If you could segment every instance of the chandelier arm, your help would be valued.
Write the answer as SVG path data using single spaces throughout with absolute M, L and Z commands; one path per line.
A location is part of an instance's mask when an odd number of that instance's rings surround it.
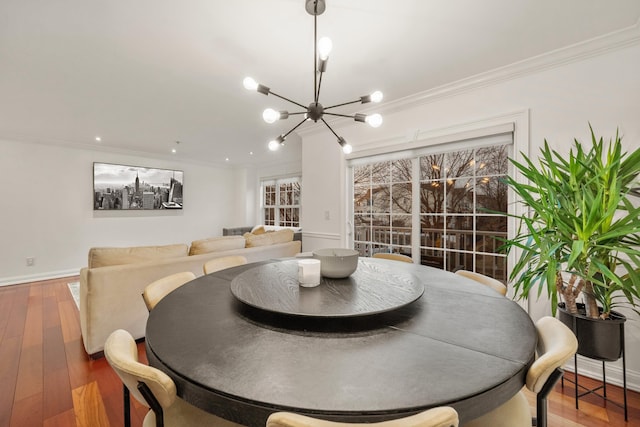
M 337 107 L 353 104 L 357 103 L 361 103 L 361 100 L 360 99 L 356 100 L 334 105 L 328 107 L 324 107 L 325 110 Z
M 318 74 L 320 74 L 320 76 L 318 84 L 316 93 L 315 100 L 316 104 L 318 102 L 321 88 L 322 81 L 322 77 L 324 73 L 322 71 Z
M 305 118 L 295 126 L 285 134 L 281 136 L 284 138 L 285 138 L 296 129 L 304 123 L 307 119 Z
M 315 6 L 316 7 L 314 17 L 314 62 L 313 66 L 314 80 L 314 89 L 313 87 L 314 95 L 314 102 L 318 103 L 319 91 L 319 86 L 317 82 L 317 42 L 317 2 Z
M 285 97 L 278 94 L 272 91 L 269 92 L 269 93 L 281 99 L 285 100 L 302 108 L 306 109 L 308 107 Z
M 324 114 L 327 115 L 335 116 L 339 117 L 354 118 L 355 118 L 355 115 L 349 115 L 336 113 L 326 112 L 325 110 Z
M 328 128 L 336 137 L 336 138 L 340 139 L 340 137 L 331 127 L 322 117 L 321 119 L 322 121 Z

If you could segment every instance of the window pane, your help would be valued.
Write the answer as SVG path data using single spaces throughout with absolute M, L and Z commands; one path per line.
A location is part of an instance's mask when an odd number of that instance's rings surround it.
M 421 215 L 421 246 L 436 248 L 442 247 L 443 241 L 442 241 L 444 233 L 444 216 L 428 215 Z
M 372 233 L 371 240 L 374 242 L 381 243 L 387 245 L 390 243 L 390 215 L 386 215 L 374 214 L 372 217 Z
M 447 178 L 468 177 L 473 177 L 474 167 L 476 162 L 474 158 L 474 150 L 466 150 L 457 152 L 447 153 L 445 157 L 445 172 Z
M 507 284 L 506 257 L 477 254 L 475 257 L 475 271 L 482 274 L 495 278 L 505 284 Z
M 444 162 L 444 154 L 436 154 L 425 156 L 420 158 L 420 181 L 431 180 L 438 180 L 442 179 L 444 175 L 442 175 Z
M 412 163 L 410 159 L 404 159 L 402 160 L 394 161 L 391 166 L 392 174 L 392 182 L 412 182 Z
M 494 176 L 492 177 L 483 177 L 476 180 L 476 208 L 479 213 L 483 213 L 488 212 L 493 213 L 498 212 L 507 213 L 508 193 L 508 189 L 506 184 L 505 184 L 503 176 Z
M 392 243 L 396 245 L 411 246 L 411 236 L 412 232 L 411 221 L 412 220 L 410 215 L 392 215 Z
M 371 174 L 371 169 L 370 165 L 363 165 L 359 166 L 355 166 L 353 171 L 354 179 L 354 185 L 357 186 L 361 184 L 365 184 L 368 185 L 371 179 L 370 172 Z
M 371 192 L 372 202 L 372 213 L 390 213 L 390 187 L 387 185 L 373 185 Z
M 508 145 L 501 145 L 497 146 L 478 148 L 476 151 L 476 175 L 503 175 L 508 173 Z
M 356 241 L 355 243 L 354 241 L 354 249 L 358 251 L 360 256 L 367 257 L 371 256 L 371 244 L 367 242 L 360 242 Z
M 355 233 L 354 240 L 363 241 L 371 241 L 371 225 L 372 219 L 370 214 L 354 214 L 354 229 Z
M 421 213 L 444 213 L 444 181 L 431 181 L 433 182 L 421 183 L 420 186 L 420 197 Z
M 369 212 L 371 211 L 371 193 L 369 185 L 358 185 L 354 187 L 354 214 Z
M 421 264 L 441 269 L 444 267 L 444 251 L 435 249 L 421 248 Z
M 412 206 L 412 198 L 411 183 L 397 184 L 392 184 L 392 195 L 391 199 L 392 205 L 392 213 L 406 213 L 410 214 Z
M 390 162 L 382 162 L 378 163 L 371 164 L 371 183 L 388 183 L 390 179 Z
M 447 213 L 473 213 L 474 209 L 474 201 L 473 194 L 474 190 L 473 183 L 474 181 L 470 178 L 462 178 L 458 179 L 448 179 L 446 186 L 447 191 L 446 196 L 447 203 L 446 205 Z

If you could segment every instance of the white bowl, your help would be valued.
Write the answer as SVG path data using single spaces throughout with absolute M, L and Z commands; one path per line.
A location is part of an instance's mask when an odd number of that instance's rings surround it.
M 351 275 L 357 269 L 359 252 L 355 250 L 342 248 L 324 248 L 313 251 L 313 257 L 321 261 L 321 275 L 328 278 L 345 278 Z

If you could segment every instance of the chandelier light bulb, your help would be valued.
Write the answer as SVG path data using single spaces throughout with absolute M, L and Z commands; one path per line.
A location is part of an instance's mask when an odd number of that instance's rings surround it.
M 280 113 L 274 109 L 268 108 L 264 110 L 263 115 L 263 120 L 267 123 L 271 124 L 277 121 L 280 117 Z
M 258 84 L 254 79 L 250 77 L 246 77 L 243 81 L 243 83 L 244 87 L 248 90 L 257 90 L 258 86 Z
M 376 113 L 377 114 L 368 115 L 365 120 L 371 127 L 375 128 L 379 127 L 382 123 L 383 120 L 381 115 Z
M 271 140 L 270 142 L 269 140 L 268 146 L 269 150 L 273 151 L 277 151 L 280 147 L 281 144 L 275 140 Z
M 323 37 L 319 39 L 318 44 L 318 48 L 319 56 L 321 60 L 325 60 L 329 58 L 328 57 L 332 49 L 332 42 L 330 38 L 326 37 Z
M 370 95 L 371 99 L 372 102 L 377 103 L 383 100 L 383 93 L 380 91 L 375 91 Z
M 343 153 L 346 154 L 350 154 L 352 151 L 352 146 L 350 144 L 346 143 L 342 146 Z

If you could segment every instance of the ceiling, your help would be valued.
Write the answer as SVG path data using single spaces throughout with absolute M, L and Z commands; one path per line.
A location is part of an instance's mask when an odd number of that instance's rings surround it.
M 296 117 L 267 126 L 260 116 L 265 107 L 296 110 L 283 101 L 243 89 L 242 81 L 248 74 L 275 92 L 306 105 L 311 102 L 313 91 L 313 17 L 305 12 L 304 0 L 192 0 L 181 2 L 171 0 L 103 1 L 69 0 L 1 0 L 0 5 L 0 138 L 89 148 L 223 165 L 256 165 L 290 160 L 300 150 L 267 151 L 266 142 L 297 124 Z M 333 49 L 323 81 L 320 101 L 325 105 L 354 100 L 376 89 L 384 91 L 385 103 L 637 24 L 640 16 L 640 0 L 326 0 L 328 10 L 318 18 L 318 36 L 329 35 L 333 41 Z M 306 122 L 300 129 L 320 125 Z

